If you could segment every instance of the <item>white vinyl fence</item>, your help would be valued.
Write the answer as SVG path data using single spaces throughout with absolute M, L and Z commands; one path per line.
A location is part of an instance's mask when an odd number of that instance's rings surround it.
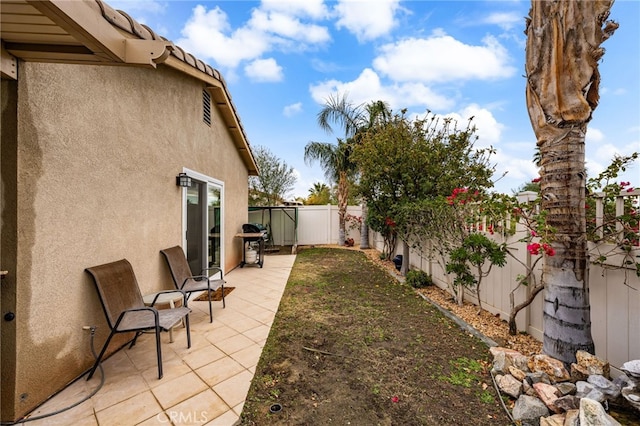
M 635 273 L 635 266 L 631 269 L 603 269 L 600 265 L 591 264 L 589 274 L 592 332 L 596 349 L 596 355 L 609 361 L 612 367 L 620 367 L 624 362 L 635 359 L 640 359 L 640 280 Z M 489 276 L 483 279 L 480 296 L 483 308 L 492 313 L 500 316 L 505 321 L 509 319 L 510 305 L 510 293 L 516 287 L 518 275 L 525 275 L 526 268 L 512 259 L 508 259 L 507 265 L 501 268 L 494 267 Z M 337 206 L 304 206 L 299 208 L 298 237 L 298 245 L 337 244 L 338 232 Z M 526 332 L 541 341 L 543 337 L 543 305 L 544 291 L 541 291 L 530 306 L 520 311 L 517 317 L 518 330 Z M 430 274 L 437 286 L 446 289 L 453 278 L 444 272 L 444 266 L 424 253 L 410 250 L 410 268 L 420 269 Z M 520 227 L 516 235 L 509 237 L 508 242 L 514 255 L 527 266 L 534 262 L 526 248 L 526 243 L 517 241 L 528 231 Z M 383 241 L 379 234 L 370 232 L 370 247 L 383 251 Z M 522 286 L 515 292 L 515 304 L 524 300 L 530 288 Z M 352 229 L 347 233 L 358 245 L 360 240 L 359 229 Z M 349 213 L 357 217 L 361 214 L 361 207 L 349 207 Z M 539 262 L 535 272 L 539 283 L 542 263 Z M 474 301 L 474 294 L 468 293 L 464 297 L 470 301 Z M 402 253 L 402 241 L 398 241 L 397 254 Z M 632 195 L 640 198 L 640 191 L 635 191 Z M 636 252 L 636 259 L 640 260 L 640 248 Z
M 337 206 L 333 205 L 311 205 L 298 207 L 298 245 L 306 245 L 337 244 L 339 231 L 338 210 Z M 353 238 L 356 245 L 360 245 L 360 231 L 359 227 L 348 226 L 354 222 L 348 222 L 346 232 L 346 238 Z M 349 206 L 346 213 L 353 216 L 360 217 L 362 210 L 360 206 Z

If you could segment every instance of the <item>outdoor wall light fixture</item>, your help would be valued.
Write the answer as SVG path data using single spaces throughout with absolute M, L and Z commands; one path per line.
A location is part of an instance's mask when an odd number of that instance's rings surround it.
M 180 173 L 176 178 L 176 185 L 182 187 L 189 187 L 191 184 L 191 177 L 190 177 L 185 173 Z

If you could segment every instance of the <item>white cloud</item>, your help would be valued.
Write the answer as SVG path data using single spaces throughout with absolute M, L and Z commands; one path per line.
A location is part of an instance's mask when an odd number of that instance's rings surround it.
M 500 142 L 501 134 L 504 126 L 496 120 L 490 111 L 475 104 L 470 104 L 459 112 L 448 114 L 445 116 L 453 118 L 457 121 L 459 128 L 464 128 L 467 124 L 469 119 L 473 117 L 471 124 L 476 126 L 476 130 L 475 134 L 479 138 L 476 145 L 476 148 L 488 147 L 496 144 Z
M 269 43 L 266 37 L 259 33 L 246 28 L 240 28 L 228 36 L 224 34 L 230 31 L 230 27 L 226 13 L 217 6 L 208 12 L 204 6 L 198 5 L 193 10 L 193 14 L 186 24 L 182 31 L 183 38 L 176 42 L 179 46 L 198 57 L 213 58 L 219 66 L 234 68 L 242 61 L 258 57 L 268 50 Z
M 262 0 L 261 5 L 262 10 L 281 12 L 294 16 L 307 17 L 318 20 L 327 17 L 328 11 L 324 4 L 324 0 Z
M 260 32 L 267 34 L 271 34 L 285 38 L 285 40 L 278 40 L 278 42 L 286 44 L 286 40 L 292 40 L 312 44 L 328 42 L 331 38 L 327 28 L 313 24 L 305 24 L 296 18 L 288 14 L 277 12 L 267 12 L 259 10 L 254 10 L 251 19 L 248 24 L 251 29 Z
M 489 24 L 494 24 L 505 30 L 509 30 L 518 25 L 524 27 L 525 18 L 518 13 L 510 12 L 495 12 L 482 19 L 481 22 Z
M 496 169 L 494 175 L 494 181 L 506 174 L 503 178 L 495 183 L 495 191 L 509 194 L 524 184 L 528 183 L 539 175 L 539 171 L 531 159 L 524 159 L 513 156 L 500 149 L 498 149 L 495 155 L 491 156 L 491 162 L 496 164 Z
M 374 68 L 382 74 L 396 81 L 418 81 L 430 83 L 447 82 L 457 82 L 467 80 L 486 80 L 511 77 L 517 69 L 509 65 L 510 58 L 506 49 L 492 36 L 488 36 L 483 39 L 483 45 L 474 46 L 465 44 L 437 30 L 431 37 L 422 39 L 410 38 L 384 45 L 379 49 L 380 53 L 373 61 Z
M 260 58 L 264 53 L 274 50 L 296 50 L 301 51 L 329 41 L 330 35 L 327 28 L 310 23 L 303 23 L 295 14 L 309 14 L 322 16 L 323 12 L 316 11 L 318 4 L 312 7 L 301 4 L 285 13 L 279 10 L 281 5 L 276 2 L 269 1 L 264 3 L 265 9 L 253 9 L 251 17 L 245 25 L 232 30 L 227 14 L 217 6 L 208 11 L 205 6 L 199 5 L 194 8 L 191 16 L 181 31 L 182 37 L 175 43 L 199 58 L 214 60 L 218 66 L 233 70 L 242 62 Z
M 302 103 L 300 102 L 296 102 L 298 103 L 291 104 L 284 107 L 283 111 L 283 115 L 286 117 L 291 117 L 301 112 L 302 112 Z
M 412 83 L 396 84 L 384 86 L 375 71 L 366 67 L 356 79 L 350 82 L 343 82 L 336 80 L 330 80 L 310 86 L 311 97 L 319 104 L 324 104 L 330 95 L 338 93 L 345 93 L 354 104 L 366 103 L 370 101 L 382 100 L 389 103 L 392 109 L 409 108 L 417 106 L 439 110 L 453 107 L 453 101 L 436 93 L 424 84 L 418 83 Z
M 387 34 L 397 25 L 395 18 L 395 13 L 400 9 L 399 0 L 357 1 L 340 0 L 334 9 L 338 16 L 336 26 L 338 29 L 345 28 L 356 36 L 359 42 L 371 40 Z
M 261 82 L 272 82 L 281 81 L 283 78 L 283 73 L 282 68 L 272 57 L 267 59 L 259 59 L 253 61 L 244 68 L 246 74 L 251 80 Z
M 588 127 L 587 130 L 585 137 L 585 143 L 588 144 L 597 143 L 602 142 L 605 138 L 603 132 L 597 129 L 592 127 Z

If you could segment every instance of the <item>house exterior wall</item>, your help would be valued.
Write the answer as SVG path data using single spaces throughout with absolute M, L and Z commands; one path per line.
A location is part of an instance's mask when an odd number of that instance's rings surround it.
M 202 83 L 161 64 L 157 69 L 56 64 L 20 63 L 17 87 L 16 205 L 7 208 L 14 211 L 19 237 L 13 246 L 5 246 L 3 225 L 2 257 L 15 258 L 15 320 L 2 326 L 3 350 L 13 335 L 15 356 L 14 371 L 3 371 L 3 420 L 24 414 L 88 369 L 93 361 L 89 346 L 89 333 L 81 328 L 86 325 L 98 325 L 95 346 L 99 349 L 109 333 L 95 289 L 84 268 L 124 258 L 131 261 L 143 294 L 172 287 L 170 275 L 158 250 L 182 243 L 182 189 L 175 184 L 175 177 L 184 167 L 224 182 L 225 270 L 230 270 L 241 262 L 241 243 L 233 238 L 247 219 L 247 169 L 214 107 L 211 128 L 202 121 Z M 15 388 L 10 396 L 4 393 L 5 375 Z M 124 342 L 124 337 L 109 346 L 114 349 Z M 3 136 L 3 166 L 5 141 Z

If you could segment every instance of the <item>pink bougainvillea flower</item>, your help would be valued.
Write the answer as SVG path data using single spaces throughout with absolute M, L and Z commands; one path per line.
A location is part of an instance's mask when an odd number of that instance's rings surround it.
M 543 249 L 548 256 L 554 256 L 555 254 L 555 249 L 548 244 L 546 243 L 542 245 L 542 247 Z
M 527 245 L 527 249 L 530 254 L 533 255 L 538 255 L 541 245 L 538 243 L 531 243 Z
M 541 181 L 541 177 L 537 177 L 537 178 L 532 179 L 532 183 L 537 183 Z
M 530 233 L 532 237 L 536 237 L 537 235 L 536 231 L 535 230 L 531 230 Z
M 398 396 L 395 396 L 391 397 L 391 402 L 396 403 L 400 402 L 399 401 L 399 397 Z
M 630 187 L 625 191 L 629 192 L 633 192 L 635 189 L 632 187 Z

